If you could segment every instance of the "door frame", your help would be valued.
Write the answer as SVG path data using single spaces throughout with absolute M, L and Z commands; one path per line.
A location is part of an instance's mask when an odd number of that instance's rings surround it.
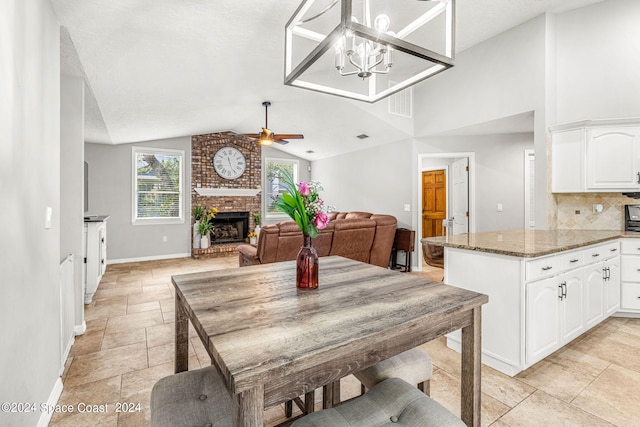
M 422 164 L 424 159 L 452 159 L 465 157 L 468 159 L 469 169 L 468 191 L 469 195 L 469 233 L 474 233 L 476 229 L 476 208 L 475 173 L 476 169 L 475 164 L 475 152 L 447 152 L 445 153 L 421 153 L 417 155 L 416 170 L 414 177 L 414 182 L 416 186 L 416 190 L 414 193 L 414 206 L 418 207 L 413 217 L 413 227 L 416 231 L 416 254 L 415 271 L 422 271 L 422 259 L 423 261 L 422 246 L 420 241 L 422 234 L 422 214 L 421 210 L 422 202 L 422 173 L 423 169 Z M 449 207 L 449 187 L 450 183 L 447 179 L 447 210 Z M 432 170 L 431 166 L 423 170 Z

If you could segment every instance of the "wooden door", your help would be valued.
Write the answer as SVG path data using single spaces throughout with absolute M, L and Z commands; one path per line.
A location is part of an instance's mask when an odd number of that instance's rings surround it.
M 422 172 L 422 237 L 442 236 L 443 232 L 442 222 L 446 217 L 446 179 L 445 170 L 435 170 Z

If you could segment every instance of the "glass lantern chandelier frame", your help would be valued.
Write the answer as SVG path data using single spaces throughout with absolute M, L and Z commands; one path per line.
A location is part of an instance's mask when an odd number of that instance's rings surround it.
M 440 5 L 420 16 L 402 30 L 404 34 L 409 34 L 442 13 L 446 15 L 446 43 L 444 55 L 414 44 L 388 33 L 380 33 L 375 29 L 352 20 L 353 0 L 341 0 L 340 23 L 325 36 L 321 34 L 297 27 L 315 0 L 304 0 L 285 25 L 285 85 L 293 86 L 353 99 L 373 103 L 448 69 L 454 66 L 455 12 L 455 0 L 440 0 Z M 369 77 L 368 95 L 304 80 L 302 75 L 328 51 L 333 48 L 348 33 L 374 43 L 381 44 L 421 59 L 429 61 L 435 65 L 384 90 L 376 91 L 375 74 Z M 293 66 L 293 44 L 294 36 L 303 37 L 319 43 L 297 66 Z M 346 78 L 358 78 L 354 76 Z

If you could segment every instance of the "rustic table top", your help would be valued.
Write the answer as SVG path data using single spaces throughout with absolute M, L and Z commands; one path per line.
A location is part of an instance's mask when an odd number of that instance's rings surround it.
M 397 272 L 344 258 L 332 256 L 320 258 L 319 289 L 310 291 L 297 290 L 295 286 L 295 261 L 173 276 L 177 299 L 181 303 L 208 351 L 224 376 L 231 392 L 235 394 L 260 386 L 264 386 L 265 408 L 305 393 L 460 327 L 452 319 L 487 302 L 488 296 L 424 279 L 416 275 Z

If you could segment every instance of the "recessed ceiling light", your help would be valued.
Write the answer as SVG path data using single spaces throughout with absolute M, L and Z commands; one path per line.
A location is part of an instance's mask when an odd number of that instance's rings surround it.
M 312 150 L 311 150 L 307 150 L 306 153 L 308 154 L 312 154 L 316 152 Z
M 357 135 L 357 138 L 361 139 L 365 139 L 369 137 L 367 134 L 361 133 L 363 134 Z

